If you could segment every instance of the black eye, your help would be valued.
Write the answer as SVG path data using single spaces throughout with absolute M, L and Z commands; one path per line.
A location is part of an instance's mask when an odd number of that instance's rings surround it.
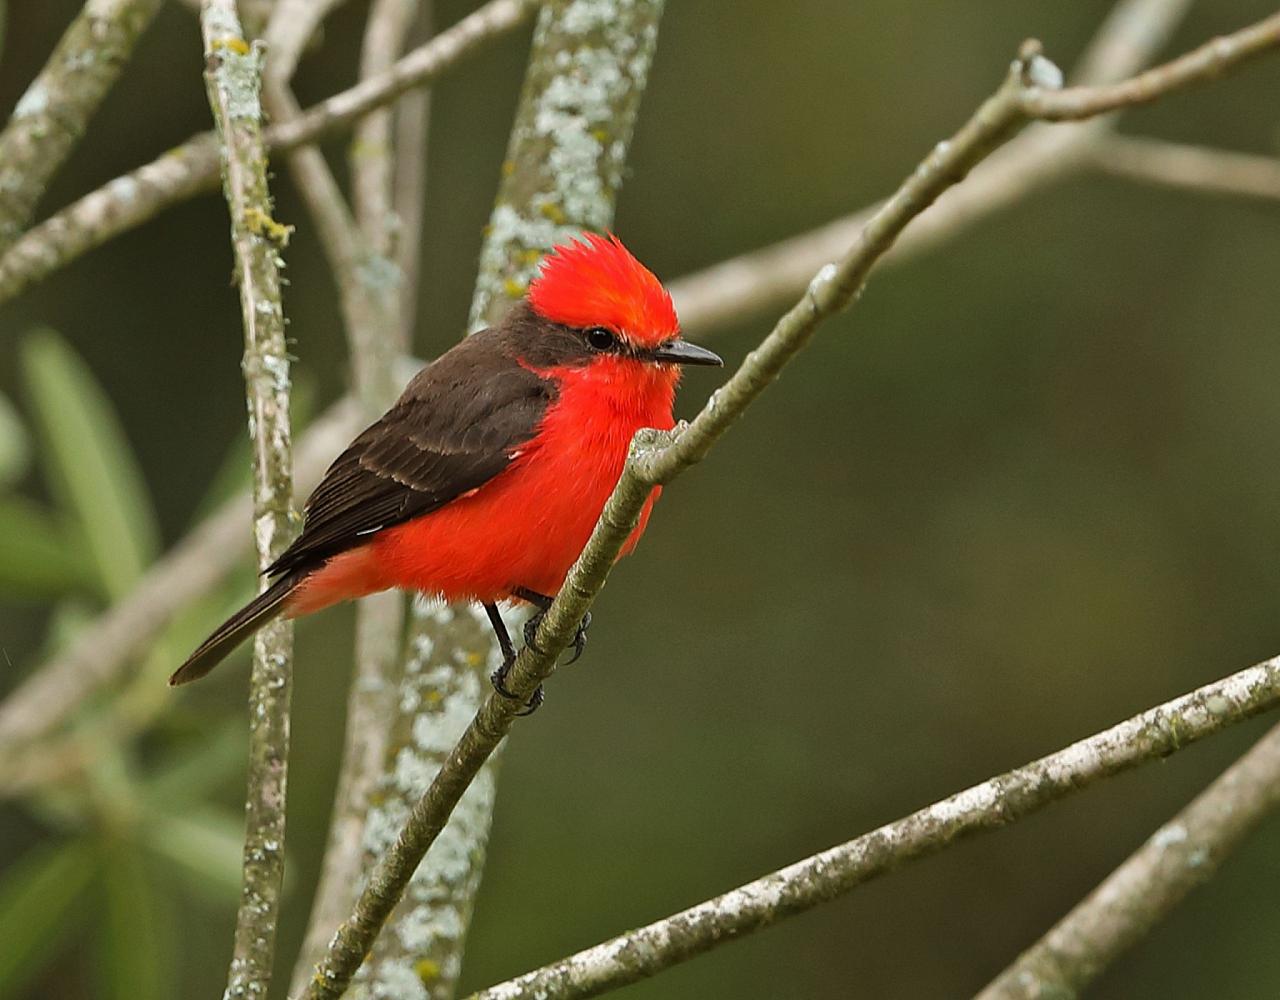
M 585 331 L 585 337 L 590 347 L 597 351 L 607 351 L 615 347 L 617 342 L 613 332 L 601 327 L 594 327 Z

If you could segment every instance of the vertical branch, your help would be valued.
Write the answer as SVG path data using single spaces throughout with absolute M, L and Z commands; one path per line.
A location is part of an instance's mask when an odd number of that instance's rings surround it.
M 400 238 L 417 243 L 420 231 L 403 231 L 394 213 L 394 180 L 399 159 L 423 155 L 419 150 L 395 150 L 392 139 L 393 111 L 381 108 L 358 124 L 350 152 L 354 217 L 318 148 L 301 149 L 290 156 L 290 166 L 317 225 L 338 287 L 349 345 L 354 389 L 369 422 L 393 402 L 398 389 L 394 361 L 408 348 L 402 311 L 401 278 L 393 254 Z M 365 819 L 386 758 L 404 621 L 404 601 L 399 593 L 383 593 L 362 599 L 357 608 L 354 676 L 348 698 L 343 755 L 323 866 L 302 948 L 294 968 L 294 991 L 302 989 L 307 973 L 322 953 L 332 928 L 348 912 L 356 894 L 364 862 Z M 417 12 L 417 0 L 375 0 L 369 15 L 361 53 L 360 78 L 365 81 L 387 71 L 400 56 Z M 269 83 L 269 95 L 287 117 L 297 112 L 283 72 L 292 70 L 292 62 Z
M 135 44 L 160 7 L 163 0 L 89 0 L 59 42 L 44 68 L 24 93 L 0 137 L 0 252 L 10 247 L 28 223 L 48 183 L 84 133 L 87 123 L 123 68 Z
M 288 419 L 290 382 L 281 297 L 281 249 L 289 230 L 272 219 L 259 99 L 260 53 L 245 42 L 233 0 L 205 0 L 201 16 L 209 100 L 222 142 L 223 169 L 245 332 L 244 370 L 254 451 L 254 520 L 259 566 L 265 566 L 285 549 L 292 530 L 291 436 Z M 269 986 L 282 881 L 291 678 L 292 626 L 279 620 L 256 633 L 250 688 L 250 748 L 243 883 L 227 990 L 227 997 L 264 997 Z
M 582 229 L 603 230 L 610 226 L 638 108 L 655 47 L 662 0 L 639 0 L 621 5 L 603 0 L 554 1 L 547 5 L 537 23 L 530 62 L 502 172 L 503 178 L 483 246 L 471 315 L 472 330 L 492 322 L 525 293 L 541 255 Z
M 483 248 L 471 314 L 473 329 L 493 321 L 523 294 L 541 256 L 555 244 L 585 229 L 601 230 L 610 227 L 630 140 L 656 42 L 662 0 L 638 0 L 622 5 L 604 0 L 555 0 L 544 7 L 538 21 L 498 193 Z M 410 652 L 400 693 L 385 770 L 365 827 L 366 872 L 381 855 L 489 690 L 487 677 L 499 655 L 483 616 L 474 609 L 423 602 L 413 607 Z M 418 994 L 440 1000 L 452 997 L 484 860 L 496 786 L 496 761 L 491 759 L 460 801 L 434 851 L 418 869 L 355 981 L 363 996 Z

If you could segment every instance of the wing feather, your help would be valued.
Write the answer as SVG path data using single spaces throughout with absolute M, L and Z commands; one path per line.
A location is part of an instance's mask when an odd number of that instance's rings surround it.
M 555 397 L 555 384 L 524 367 L 503 350 L 495 330 L 474 334 L 418 373 L 392 409 L 358 436 L 333 463 L 306 503 L 303 532 L 267 572 L 273 575 L 314 568 L 333 555 L 363 543 L 379 531 L 429 513 L 490 480 L 509 465 L 516 450 L 532 438 L 546 409 Z

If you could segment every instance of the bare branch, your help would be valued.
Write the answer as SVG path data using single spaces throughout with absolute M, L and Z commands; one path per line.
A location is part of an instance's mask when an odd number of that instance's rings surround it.
M 350 918 L 338 930 L 305 995 L 310 1000 L 340 996 L 402 894 L 419 862 L 441 831 L 464 792 L 509 729 L 520 706 L 555 669 L 555 657 L 568 646 L 579 622 L 599 593 L 653 485 L 666 483 L 700 459 L 809 341 L 819 324 L 854 301 L 871 269 L 910 222 L 1028 119 L 1031 110 L 1050 106 L 1044 97 L 1059 71 L 1040 55 L 1038 43 L 1026 43 L 1001 87 L 950 140 L 939 143 L 865 227 L 854 245 L 839 262 L 820 269 L 805 294 L 689 425 L 668 433 L 639 431 L 619 481 L 583 551 L 538 628 L 536 644 L 523 648 L 506 679 L 512 700 L 491 693 L 413 809 L 399 835 L 379 861 Z M 1219 40 L 1204 49 L 1228 53 L 1209 62 L 1219 72 L 1267 48 L 1264 44 L 1234 45 Z M 1171 90 L 1180 86 L 1203 49 L 1170 64 L 1175 70 L 1160 77 Z M 1072 100 L 1110 111 L 1114 103 L 1077 90 Z M 1136 101 L 1150 99 L 1150 86 L 1128 90 Z M 1249 28 L 1240 34 L 1252 38 L 1257 28 Z M 1271 44 L 1280 44 L 1279 24 Z
M 1014 1000 L 1077 995 L 1134 945 L 1194 889 L 1209 880 L 1235 848 L 1280 802 L 1280 727 L 1275 727 L 1149 840 L 1029 950 L 978 995 L 977 1000 Z
M 1280 39 L 1280 12 L 1232 34 L 1217 38 L 1170 62 L 1121 82 L 1110 85 L 1072 87 L 1065 90 L 1036 86 L 1023 94 L 1023 110 L 1028 117 L 1048 121 L 1068 121 L 1085 119 L 1118 109 L 1141 105 L 1214 78 L 1275 47 Z
M 29 285 L 112 238 L 143 223 L 179 201 L 216 186 L 219 171 L 215 138 L 206 132 L 87 195 L 27 232 L 0 259 L 0 304 L 14 297 Z M 429 84 L 486 45 L 526 22 L 536 7 L 536 0 L 492 0 L 400 61 L 389 72 L 327 99 L 295 120 L 266 129 L 263 137 L 270 151 L 287 150 L 318 139 L 345 126 L 410 89 Z
M 793 238 L 710 267 L 672 282 L 670 288 L 685 330 L 697 335 L 786 304 L 800 294 L 813 274 L 826 263 L 838 259 L 881 205 L 876 204 Z M 1110 132 L 1114 119 L 1100 118 L 1084 124 L 1055 128 L 1034 126 L 982 163 L 965 184 L 953 190 L 930 212 L 911 225 L 885 261 L 891 263 L 934 248 L 977 221 L 1085 166 L 1092 146 Z M 1168 40 L 1188 9 L 1192 0 L 1119 0 L 1078 62 L 1076 77 L 1083 84 L 1112 84 L 1137 73 Z
M 260 568 L 265 568 L 284 551 L 293 533 L 289 366 L 281 292 L 281 250 L 290 231 L 273 220 L 259 101 L 260 52 L 246 43 L 233 0 L 204 0 L 201 21 L 209 101 L 223 146 L 223 171 L 245 332 L 244 370 L 248 389 L 249 417 L 254 447 L 254 527 Z M 226 998 L 265 997 L 270 985 L 283 872 L 292 657 L 292 623 L 277 619 L 255 633 L 249 700 L 250 749 L 242 890 Z
M 1095 146 L 1090 153 L 1089 164 L 1101 171 L 1132 180 L 1215 195 L 1254 197 L 1269 200 L 1280 200 L 1280 160 L 1269 156 L 1234 152 L 1150 139 L 1126 137 L 1116 135 Z
M 159 9 L 163 0 L 89 0 L 60 40 L 46 65 L 21 98 L 0 138 L 0 251 L 8 249 L 29 222 L 48 183 L 81 138 L 90 118 L 125 66 L 136 42 Z
M 1280 661 L 1277 657 L 1198 689 L 1040 759 L 958 793 L 878 829 L 762 877 L 722 895 L 517 978 L 476 993 L 468 1000 L 508 1000 L 535 995 L 546 1000 L 580 1000 L 638 981 L 740 937 L 839 896 L 910 861 L 937 853 L 960 839 L 1003 827 L 1112 775 L 1164 757 L 1220 730 L 1280 704 Z M 1050 991 L 1025 996 L 1059 995 Z M 1269 796 L 1280 797 L 1274 786 Z

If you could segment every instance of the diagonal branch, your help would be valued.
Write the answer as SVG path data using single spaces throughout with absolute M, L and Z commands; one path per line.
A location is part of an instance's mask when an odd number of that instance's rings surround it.
M 876 204 L 794 237 L 723 262 L 673 281 L 669 286 L 685 330 L 697 335 L 786 304 L 802 293 L 812 275 L 825 264 L 838 258 L 881 206 Z M 966 183 L 950 192 L 935 209 L 913 222 L 885 260 L 888 264 L 933 249 L 981 219 L 1085 166 L 1095 145 L 1110 134 L 1115 120 L 1104 116 L 1089 122 L 1056 128 L 1034 125 L 978 166 Z M 1077 65 L 1075 76 L 1082 84 L 1107 84 L 1122 80 L 1141 70 L 1170 37 L 1189 7 L 1192 0 L 1119 0 L 1099 28 Z
M 808 342 L 819 324 L 854 301 L 872 268 L 908 224 L 1034 114 L 1114 110 L 1118 94 L 1147 101 L 1163 87 L 1171 91 L 1219 74 L 1280 43 L 1279 15 L 1238 33 L 1247 43 L 1218 40 L 1159 69 L 1140 75 L 1141 87 L 1074 88 L 1065 102 L 1053 101 L 1061 73 L 1040 55 L 1038 43 L 1026 43 L 999 89 L 950 140 L 939 143 L 866 226 L 855 244 L 838 263 L 824 267 L 812 280 L 803 298 L 788 312 L 689 426 L 667 433 L 639 431 L 617 487 L 607 503 L 591 537 L 539 627 L 534 648 L 526 645 L 517 658 L 506 681 L 513 700 L 490 694 L 411 813 L 396 840 L 379 861 L 350 918 L 338 930 L 305 995 L 310 1000 L 339 997 L 366 954 L 425 853 L 438 836 L 463 793 L 511 727 L 518 708 L 555 669 L 555 657 L 568 646 L 579 622 L 598 594 L 653 485 L 666 483 L 703 458 L 714 444 Z
M 219 166 L 217 142 L 212 133 L 202 133 L 145 165 L 93 191 L 28 231 L 0 258 L 0 303 L 7 301 L 32 284 L 90 250 L 157 215 L 178 202 L 216 186 Z M 490 0 L 486 4 L 397 62 L 392 69 L 323 101 L 294 120 L 265 129 L 263 138 L 269 152 L 287 150 L 319 139 L 346 126 L 411 89 L 431 83 L 488 44 L 528 21 L 537 5 L 536 0 Z
M 641 980 L 755 931 L 829 901 L 908 862 L 935 854 L 961 839 L 1006 826 L 1103 779 L 1165 756 L 1280 704 L 1280 657 L 1276 657 L 1151 709 L 1052 754 L 967 789 L 859 837 L 795 863 L 700 904 L 473 995 L 469 1000 L 509 1000 L 536 995 L 544 1000 L 580 1000 Z M 1059 996 L 1050 990 L 1025 996 Z
M 977 1000 L 1031 1000 L 1042 997 L 1078 995 L 1190 893 L 1213 876 L 1223 861 L 1280 801 L 1280 728 L 1276 726 L 1184 809 L 1159 830 L 1096 889 L 977 996 Z
M 237 528 L 247 515 L 237 497 L 153 567 L 131 596 L 104 614 L 68 652 L 44 665 L 0 708 L 0 760 L 10 760 L 25 746 L 68 716 L 88 693 L 111 680 L 136 651 L 143 648 L 177 611 L 223 579 L 242 556 L 245 546 Z M 816 269 L 837 257 L 853 242 L 877 205 L 807 235 L 721 264 L 671 284 L 685 330 L 702 331 L 800 293 Z M 1054 128 L 1033 126 L 978 167 L 968 181 L 908 227 L 886 260 L 892 262 L 929 248 L 1079 161 L 1080 152 L 1111 120 L 1106 119 Z M 1135 72 L 1166 42 L 1191 0 L 1119 0 L 1080 60 L 1079 77 L 1085 82 L 1112 82 Z M 358 428 L 356 412 L 348 399 L 336 405 L 301 439 L 295 458 L 299 488 L 313 485 L 328 460 Z M 0 768 L 0 787 L 5 783 L 4 768 Z
M 91 117 L 118 77 L 136 43 L 161 6 L 163 0 L 89 0 L 59 42 L 45 66 L 20 99 L 0 138 L 0 251 L 7 250 L 29 222 L 48 183 L 81 138 Z
M 259 102 L 260 52 L 245 42 L 233 0 L 203 0 L 201 23 L 210 106 L 223 144 L 223 167 L 247 346 L 243 363 L 248 389 L 250 427 L 254 444 L 254 525 L 260 567 L 264 568 L 283 552 L 293 531 L 289 369 L 281 293 L 281 250 L 289 231 L 272 219 Z M 284 865 L 284 841 L 292 654 L 292 624 L 278 619 L 256 632 L 250 687 L 250 751 L 242 889 L 226 997 L 265 997 L 270 983 Z

